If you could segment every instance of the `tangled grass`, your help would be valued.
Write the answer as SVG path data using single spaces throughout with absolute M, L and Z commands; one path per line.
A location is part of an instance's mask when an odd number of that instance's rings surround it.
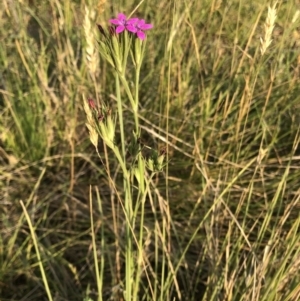
M 93 36 L 97 23 L 103 24 L 119 11 L 131 12 L 137 7 L 135 14 L 147 17 L 155 26 L 147 36 L 146 53 L 141 71 L 139 117 L 143 143 L 152 148 L 165 146 L 167 150 L 166 167 L 151 179 L 143 215 L 138 211 L 135 217 L 137 224 L 144 218 L 144 231 L 141 250 L 133 243 L 132 256 L 142 267 L 137 279 L 141 287 L 132 300 L 225 300 L 296 301 L 300 299 L 299 179 L 300 174 L 299 121 L 299 8 L 291 1 L 272 3 L 265 1 L 137 1 L 128 0 L 117 3 L 90 1 L 86 7 L 84 1 L 18 1 L 4 0 L 4 7 L 1 11 L 0 78 L 0 300 L 124 300 L 125 272 L 126 218 L 122 207 L 123 185 L 121 169 L 111 150 L 99 139 L 98 147 L 99 157 L 89 139 L 82 102 L 83 95 L 109 103 L 111 110 L 117 110 L 117 98 L 112 69 L 98 54 Z M 126 137 L 130 137 L 134 128 L 129 101 L 122 104 Z M 116 144 L 122 144 L 117 132 Z M 128 82 L 134 83 L 129 71 Z M 133 232 L 138 237 L 140 228 Z

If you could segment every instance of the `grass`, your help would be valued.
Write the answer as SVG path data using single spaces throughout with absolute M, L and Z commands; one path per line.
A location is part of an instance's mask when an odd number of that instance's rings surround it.
M 0 300 L 66 300 L 71 301 L 94 300 L 235 300 L 298 301 L 300 296 L 299 178 L 300 142 L 299 127 L 299 8 L 291 1 L 272 3 L 261 1 L 140 1 L 127 0 L 115 5 L 105 1 L 88 1 L 86 10 L 84 1 L 5 1 L 0 20 L 0 161 Z M 134 114 L 121 78 L 119 91 L 116 86 L 114 70 L 97 51 L 97 45 L 86 35 L 120 12 L 130 13 L 138 6 L 134 14 L 154 24 L 154 28 L 147 33 L 147 41 L 138 88 L 133 94 L 139 101 L 138 113 Z M 123 176 L 131 162 L 127 160 L 124 168 L 109 145 L 99 136 L 97 153 L 87 130 L 83 99 L 91 97 L 98 103 L 106 103 L 113 112 L 122 112 L 124 127 L 117 123 L 115 141 L 120 150 L 121 161 L 129 144 L 135 140 L 131 132 L 138 127 L 144 144 L 154 149 L 167 147 L 166 164 L 161 173 L 145 173 L 143 182 L 124 182 Z M 129 64 L 126 69 L 126 80 L 130 89 L 135 87 L 135 65 Z M 144 157 L 137 155 L 140 169 Z M 149 156 L 145 147 L 143 156 Z

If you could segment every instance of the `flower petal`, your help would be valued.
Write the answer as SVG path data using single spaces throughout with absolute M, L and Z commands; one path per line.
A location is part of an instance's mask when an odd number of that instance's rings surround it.
M 123 24 L 119 21 L 121 20 L 115 19 L 110 19 L 109 22 L 113 24 L 118 25 Z
M 144 40 L 145 38 L 145 33 L 142 31 L 137 31 L 137 33 L 136 33 L 139 39 Z
M 128 20 L 127 19 L 127 24 L 131 24 L 138 23 L 139 19 L 137 18 L 132 18 Z
M 143 30 L 147 30 L 153 28 L 153 25 L 151 24 L 145 24 L 141 26 L 138 27 Z
M 120 21 L 125 21 L 127 17 L 122 13 L 119 13 L 117 17 Z
M 125 26 L 123 25 L 119 25 L 118 27 L 117 25 L 116 32 L 117 34 L 123 32 L 125 30 Z
M 132 24 L 128 24 L 126 27 L 126 29 L 130 32 L 136 33 L 137 32 L 137 28 L 133 25 Z
M 139 26 L 143 26 L 145 24 L 145 20 L 144 19 L 140 19 L 137 24 Z

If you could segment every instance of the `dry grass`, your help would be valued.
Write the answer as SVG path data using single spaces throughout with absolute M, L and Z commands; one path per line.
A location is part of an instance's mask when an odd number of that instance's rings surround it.
M 95 78 L 97 70 L 98 72 L 99 70 L 99 55 L 95 45 L 95 29 L 96 31 L 95 24 L 95 18 L 96 12 L 94 11 L 90 11 L 88 7 L 86 5 L 85 8 L 85 12 L 84 23 L 83 25 L 86 42 L 86 52 L 87 66 L 89 70 L 90 74 L 92 78 Z
M 270 45 L 272 41 L 272 34 L 275 26 L 275 22 L 277 15 L 276 16 L 277 11 L 276 9 L 277 1 L 273 4 L 272 8 L 270 5 L 268 8 L 268 12 L 266 20 L 264 25 L 265 33 L 264 38 L 261 38 L 261 46 L 260 51 L 261 49 L 261 55 L 264 55 L 267 49 Z
M 290 1 L 269 6 L 266 22 L 260 17 L 266 12 L 261 0 L 250 2 L 231 1 L 231 6 L 225 1 L 143 1 L 135 13 L 152 21 L 155 27 L 148 36 L 145 61 L 141 73 L 140 105 L 139 109 L 143 143 L 148 146 L 168 145 L 168 166 L 152 180 L 145 204 L 145 219 L 142 258 L 138 257 L 138 250 L 134 242 L 133 255 L 144 263 L 141 273 L 141 300 L 223 300 L 298 301 L 300 292 L 299 263 L 300 249 L 299 226 L 299 157 L 300 153 L 298 27 L 297 7 Z M 129 13 L 134 10 L 134 1 L 128 0 L 117 5 L 95 1 L 86 7 L 79 1 L 42 1 L 35 5 L 30 1 L 5 1 L 0 20 L 0 65 L 0 246 L 0 300 L 47 300 L 38 264 L 43 264 L 53 299 L 57 301 L 108 300 L 121 301 L 124 277 L 125 231 L 126 222 L 121 205 L 123 190 L 122 172 L 111 151 L 102 147 L 102 141 L 93 131 L 90 108 L 82 105 L 83 95 L 107 102 L 112 110 L 116 110 L 116 93 L 112 69 L 98 55 L 94 22 L 104 24 L 110 15 L 122 11 Z M 134 125 L 128 99 L 123 100 L 125 130 L 129 143 Z M 22 199 L 38 239 L 41 262 L 38 258 L 20 203 Z M 104 277 L 96 275 L 97 265 L 93 253 L 95 248 Z M 258 34 L 259 24 L 264 24 L 265 36 L 260 40 Z M 128 81 L 133 83 L 132 66 L 128 64 Z M 103 163 L 94 153 L 97 144 Z M 115 142 L 120 145 L 120 135 L 117 130 Z M 90 137 L 85 125 L 88 116 Z M 91 185 L 92 204 L 88 199 Z M 142 216 L 137 212 L 136 224 Z M 134 233 L 138 238 L 139 228 Z

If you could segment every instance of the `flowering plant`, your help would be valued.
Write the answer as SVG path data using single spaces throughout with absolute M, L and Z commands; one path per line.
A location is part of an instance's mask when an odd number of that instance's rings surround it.
M 84 106 L 87 118 L 87 125 L 90 135 L 90 140 L 96 148 L 98 155 L 98 137 L 100 137 L 105 145 L 112 150 L 121 168 L 123 175 L 124 207 L 124 211 L 126 218 L 126 248 L 125 257 L 126 280 L 125 287 L 126 300 L 133 300 L 132 295 L 137 297 L 140 283 L 139 278 L 143 268 L 140 263 L 143 255 L 142 248 L 144 233 L 144 223 L 142 218 L 139 227 L 140 231 L 138 240 L 134 239 L 134 231 L 136 228 L 136 213 L 140 208 L 143 217 L 145 199 L 150 193 L 150 186 L 151 180 L 155 173 L 162 171 L 164 165 L 165 151 L 160 151 L 147 147 L 151 150 L 149 156 L 143 156 L 142 151 L 144 146 L 141 142 L 141 129 L 139 123 L 139 83 L 140 71 L 145 50 L 145 45 L 146 31 L 154 27 L 152 24 L 148 23 L 143 19 L 135 18 L 127 18 L 125 14 L 119 13 L 116 18 L 109 20 L 110 26 L 106 29 L 100 25 L 97 25 L 101 35 L 99 42 L 99 50 L 102 57 L 114 68 L 115 73 L 117 108 L 117 117 L 102 100 L 100 105 L 96 105 L 93 99 L 86 100 Z M 133 135 L 129 138 L 125 140 L 125 136 L 129 132 L 124 130 L 123 109 L 124 101 L 121 88 L 122 83 L 125 97 L 129 99 L 133 115 L 134 123 Z M 126 69 L 129 53 L 131 53 L 135 69 L 135 81 L 134 85 L 128 83 L 126 76 Z M 135 259 L 132 251 L 134 241 L 139 241 L 138 265 Z M 120 139 L 115 139 L 117 123 L 119 125 L 121 146 L 120 148 L 116 143 Z M 136 186 L 138 190 L 137 199 L 134 201 L 133 190 Z M 129 152 L 131 157 L 131 162 L 129 163 L 127 157 Z M 126 141 L 130 141 L 129 145 L 126 145 Z M 136 278 L 133 283 L 132 277 Z
M 127 32 L 135 33 L 140 40 L 144 40 L 146 36 L 144 32 L 146 30 L 153 28 L 153 24 L 146 24 L 146 22 L 144 19 L 132 18 L 127 20 L 126 16 L 122 13 L 119 13 L 116 19 L 109 19 L 110 23 L 116 25 L 116 33 L 118 34 L 124 31 L 125 30 L 129 31 Z

